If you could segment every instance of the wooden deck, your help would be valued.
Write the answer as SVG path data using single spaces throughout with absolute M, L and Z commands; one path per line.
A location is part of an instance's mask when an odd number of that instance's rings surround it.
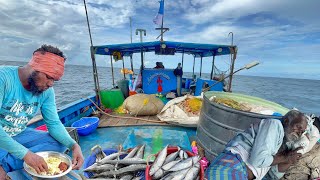
M 112 127 L 127 126 L 146 125 L 171 125 L 167 123 L 164 123 L 157 118 L 157 116 L 139 116 L 136 118 L 140 118 L 148 120 L 157 121 L 155 122 L 149 122 L 147 121 L 134 119 L 118 118 L 119 117 L 130 117 L 135 118 L 135 117 L 128 114 L 118 114 L 112 113 L 113 116 L 118 116 L 118 117 L 111 117 L 106 115 L 102 115 L 100 118 L 99 128 L 100 127 Z

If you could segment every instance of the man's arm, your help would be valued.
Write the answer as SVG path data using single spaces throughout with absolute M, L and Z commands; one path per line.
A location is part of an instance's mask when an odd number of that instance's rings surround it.
M 50 88 L 47 97 L 44 101 L 41 107 L 41 112 L 46 125 L 47 125 L 50 135 L 59 142 L 61 143 L 70 149 L 72 149 L 73 145 L 77 143 L 70 137 L 70 136 L 61 122 L 58 115 L 55 102 L 55 98 L 53 88 Z
M 73 169 L 78 169 L 82 166 L 83 162 L 83 157 L 80 146 L 72 139 L 62 124 L 60 120 L 56 109 L 55 98 L 53 88 L 49 88 L 49 93 L 47 98 L 43 103 L 41 107 L 41 111 L 45 122 L 48 128 L 50 135 L 58 141 L 67 147 L 72 150 L 72 154 L 73 158 L 72 162 L 73 164 Z
M 275 119 L 267 119 L 261 121 L 254 141 L 253 147 L 252 147 L 248 161 L 252 166 L 260 168 L 265 167 L 270 167 L 273 163 L 277 164 L 285 161 L 284 157 L 275 155 L 280 147 L 282 143 L 284 135 L 284 132 L 283 127 L 280 121 Z
M 1 148 L 7 151 L 12 154 L 21 159 L 27 154 L 28 150 L 28 149 L 10 137 L 3 129 L 2 124 L 0 124 L 0 148 Z M 2 103 L 4 98 L 5 92 L 5 82 L 0 76 L 0 108 L 2 108 Z
M 0 127 L 0 148 L 5 150 L 12 154 L 20 159 L 23 159 L 26 154 L 27 154 L 28 150 L 28 149 L 13 139 L 3 130 L 2 125 Z

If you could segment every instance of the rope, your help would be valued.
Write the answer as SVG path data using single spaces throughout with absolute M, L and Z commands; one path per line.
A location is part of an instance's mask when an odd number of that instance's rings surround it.
M 110 117 L 122 119 L 131 119 L 144 121 L 149 122 L 162 124 L 166 124 L 167 123 L 162 121 L 156 120 L 149 120 L 141 118 L 133 117 L 118 116 L 112 115 L 103 111 L 98 105 L 91 100 L 92 99 L 86 98 L 93 103 L 93 104 L 101 113 L 106 115 Z

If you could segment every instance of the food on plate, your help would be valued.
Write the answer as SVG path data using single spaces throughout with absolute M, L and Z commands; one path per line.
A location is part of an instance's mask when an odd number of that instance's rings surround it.
M 60 159 L 56 157 L 44 157 L 45 162 L 46 162 L 48 167 L 48 171 L 46 172 L 41 172 L 40 175 L 51 176 L 60 174 L 64 172 L 69 168 L 68 164 L 64 162 Z M 36 171 L 32 168 L 31 167 L 29 168 L 33 170 L 32 171 L 36 173 Z

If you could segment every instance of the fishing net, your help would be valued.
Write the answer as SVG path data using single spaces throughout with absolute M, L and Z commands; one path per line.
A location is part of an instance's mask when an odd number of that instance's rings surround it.
M 250 109 L 246 106 L 241 103 L 238 102 L 232 99 L 226 98 L 214 98 L 213 101 L 219 104 L 221 104 L 232 108 L 238 110 L 246 111 L 250 111 Z
M 227 70 L 223 71 L 219 69 L 215 66 L 214 65 L 213 74 L 213 79 L 219 81 L 226 77 L 227 74 L 229 70 Z
M 182 126 L 194 127 L 198 127 L 197 126 L 199 119 L 200 112 L 202 105 L 202 97 L 198 96 L 185 95 L 185 96 L 180 97 L 170 100 L 161 111 L 157 116 L 161 121 L 163 121 L 174 124 Z
M 253 104 L 246 102 L 239 102 L 229 98 L 218 98 L 216 97 L 211 100 L 211 101 L 234 109 L 244 111 L 256 113 L 268 115 L 272 115 L 275 111 L 273 108 L 267 107 L 261 105 Z
M 200 111 L 202 106 L 202 99 L 196 98 L 187 98 L 187 99 L 183 101 L 178 104 L 179 107 L 186 112 L 190 113 L 189 114 L 189 115 L 194 116 L 198 116 L 200 115 Z

